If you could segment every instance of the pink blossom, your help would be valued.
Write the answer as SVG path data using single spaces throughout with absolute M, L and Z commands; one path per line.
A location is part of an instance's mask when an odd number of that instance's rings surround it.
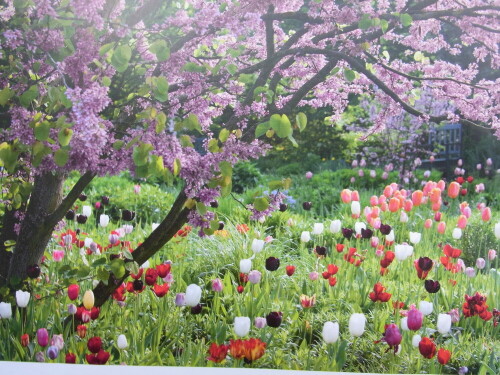
M 61 262 L 64 257 L 65 253 L 65 251 L 63 250 L 53 250 L 52 255 L 54 261 L 57 262 Z

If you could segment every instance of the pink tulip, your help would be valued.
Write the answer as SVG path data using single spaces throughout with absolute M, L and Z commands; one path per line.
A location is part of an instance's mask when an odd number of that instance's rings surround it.
M 442 217 L 442 213 L 438 211 L 439 212 L 436 212 L 434 216 L 434 220 L 437 222 L 441 221 Z
M 446 229 L 446 222 L 439 222 L 437 229 L 438 233 L 443 234 L 445 233 Z
M 54 261 L 57 262 L 61 262 L 64 257 L 65 253 L 65 251 L 63 250 L 53 250 L 52 255 Z
M 418 206 L 422 204 L 423 193 L 421 190 L 417 190 L 412 193 L 412 202 L 414 206 Z
M 481 217 L 484 222 L 488 222 L 491 218 L 491 209 L 488 207 L 487 207 L 482 210 Z
M 433 223 L 434 222 L 430 219 L 426 219 L 424 223 L 424 227 L 427 229 L 430 229 L 432 227 Z
M 463 214 L 467 219 L 470 218 L 470 217 L 472 213 L 471 209 L 468 205 L 466 208 L 465 206 L 462 212 Z
M 309 279 L 312 281 L 314 281 L 318 279 L 319 275 L 319 273 L 317 272 L 310 272 L 309 275 Z
M 460 215 L 457 223 L 457 227 L 461 229 L 464 229 L 466 227 L 467 223 L 467 217 L 464 215 Z
M 350 203 L 352 199 L 352 193 L 349 189 L 345 189 L 341 191 L 341 198 L 344 204 L 345 203 Z
M 442 191 L 444 191 L 446 184 L 444 180 L 440 180 L 437 184 L 436 186 Z
M 488 166 L 492 166 L 493 163 L 491 158 L 488 158 L 486 161 L 486 165 Z
M 412 210 L 413 206 L 413 202 L 410 200 L 406 200 L 403 205 L 404 211 L 409 212 Z
M 383 195 L 387 198 L 390 198 L 393 194 L 394 192 L 391 186 L 389 185 L 387 185 L 384 189 Z
M 375 196 L 371 196 L 370 200 L 370 204 L 371 206 L 375 206 L 378 205 L 378 197 L 374 195 Z
M 305 173 L 306 180 L 307 179 L 311 179 L 313 177 L 313 173 L 309 171 Z
M 409 329 L 414 331 L 418 330 L 422 327 L 423 319 L 423 313 L 419 310 L 415 308 L 413 308 L 408 311 L 408 319 L 407 324 Z
M 497 253 L 496 250 L 492 249 L 491 248 L 488 252 L 488 257 L 489 261 L 493 261 L 496 257 Z
M 359 192 L 357 190 L 353 190 L 355 191 L 352 191 L 351 198 L 352 201 L 358 201 L 358 202 L 360 201 Z
M 454 181 L 450 183 L 449 187 L 448 185 L 448 190 L 447 192 L 449 197 L 453 199 L 458 197 L 460 190 L 460 184 L 457 183 L 459 182 Z
M 37 330 L 37 339 L 38 345 L 42 346 L 43 347 L 47 346 L 49 341 L 49 337 L 48 332 L 46 328 L 41 328 Z

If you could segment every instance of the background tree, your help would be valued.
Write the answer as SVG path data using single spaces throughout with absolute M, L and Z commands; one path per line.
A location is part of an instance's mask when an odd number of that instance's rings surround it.
M 168 181 L 178 177 L 185 183 L 166 218 L 133 253 L 132 260 L 140 265 L 162 247 L 187 220 L 201 228 L 202 233 L 211 234 L 217 224 L 217 216 L 207 205 L 221 194 L 230 193 L 232 165 L 241 160 L 256 159 L 269 149 L 262 137 L 266 133 L 295 142 L 292 134 L 305 128 L 306 117 L 289 118 L 296 106 L 332 107 L 332 121 L 338 120 L 348 103 L 349 95 L 368 94 L 383 106 L 373 121 L 372 133 L 382 130 L 387 119 L 402 109 L 423 121 L 454 121 L 469 125 L 487 125 L 500 136 L 498 109 L 498 78 L 484 78 L 477 64 L 464 65 L 432 57 L 438 51 L 446 51 L 451 56 L 459 56 L 465 45 L 486 68 L 498 69 L 498 20 L 500 7 L 492 0 L 450 1 L 279 1 L 265 0 L 217 1 L 186 0 L 178 2 L 106 0 L 4 0 L 0 13 L 1 28 L 0 99 L 2 114 L 1 152 L 6 209 L 2 230 L 2 246 L 16 244 L 12 253 L 0 248 L 1 280 L 13 283 L 26 277 L 26 267 L 39 262 L 52 231 L 93 177 L 130 170 L 140 177 L 156 176 Z M 455 110 L 436 114 L 423 113 L 411 104 L 423 89 L 454 104 Z M 103 303 L 126 275 L 102 280 L 95 290 L 97 307 Z M 256 199 L 253 218 L 268 214 L 279 206 L 280 196 Z M 62 193 L 63 181 L 70 171 L 80 171 L 82 177 L 65 197 Z M 384 46 L 389 42 L 406 50 L 402 58 L 393 57 Z M 449 44 L 441 33 L 452 28 L 459 43 Z M 194 136 L 202 137 L 202 150 L 193 147 Z

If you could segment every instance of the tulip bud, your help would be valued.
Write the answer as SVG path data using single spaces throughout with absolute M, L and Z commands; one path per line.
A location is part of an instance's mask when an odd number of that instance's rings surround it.
M 327 321 L 324 324 L 322 332 L 322 336 L 325 343 L 330 344 L 334 343 L 338 340 L 339 336 L 339 324 L 336 322 Z
M 312 281 L 314 281 L 318 279 L 319 275 L 319 273 L 314 271 L 309 273 L 309 279 Z
M 246 336 L 249 333 L 250 329 L 251 322 L 249 317 L 235 317 L 234 324 L 234 332 L 235 332 L 237 336 L 242 337 Z
M 400 215 L 400 222 L 404 223 L 408 222 L 409 219 L 408 216 L 406 212 L 402 211 Z
M 476 263 L 476 267 L 480 270 L 484 269 L 486 263 L 485 259 L 481 258 L 477 258 Z
M 413 308 L 409 310 L 407 324 L 409 329 L 414 331 L 418 330 L 422 327 L 423 319 L 423 312 L 415 308 Z
M 464 272 L 465 272 L 466 275 L 471 278 L 476 276 L 474 268 L 470 267 L 467 267 Z
M 89 310 L 93 307 L 95 302 L 94 295 L 92 290 L 87 290 L 84 295 L 83 300 L 83 304 L 86 309 Z
M 68 304 L 68 312 L 71 316 L 72 315 L 76 314 L 77 310 L 77 309 L 76 305 L 72 304 Z
M 191 284 L 187 287 L 185 295 L 185 305 L 192 307 L 198 305 L 200 302 L 202 293 L 202 289 L 197 285 L 195 284 Z
M 437 325 L 436 323 L 439 333 L 444 334 L 448 333 L 450 331 L 451 327 L 452 319 L 451 315 L 447 314 L 440 314 L 442 313 L 438 314 Z
M 119 349 L 124 349 L 128 347 L 128 344 L 126 336 L 122 334 L 121 333 L 118 337 L 117 341 L 117 345 Z
M 0 318 L 3 319 L 11 319 L 12 315 L 12 307 L 10 303 L 2 302 L 0 302 Z
M 61 334 L 57 335 L 53 335 L 53 336 L 50 343 L 53 346 L 57 347 L 57 348 L 60 352 L 64 347 L 64 342 L 63 335 Z
M 341 226 L 342 224 L 340 220 L 336 219 L 337 220 L 333 220 L 330 225 L 330 231 L 333 233 L 339 233 L 341 230 Z M 498 224 L 499 228 L 499 237 L 500 235 L 500 223 Z
M 359 337 L 363 334 L 365 329 L 366 317 L 361 313 L 356 313 L 352 314 L 349 320 L 349 331 L 352 336 Z
M 444 234 L 446 230 L 446 222 L 442 221 L 443 222 L 439 222 L 437 229 L 438 233 L 440 234 Z
M 28 304 L 30 297 L 30 293 L 26 291 L 25 291 L 20 290 L 16 291 L 16 302 L 17 306 L 21 308 L 25 308 Z
M 491 248 L 488 252 L 488 257 L 489 261 L 493 261 L 496 257 L 497 253 L 496 250 L 492 249 Z
M 386 240 L 390 242 L 394 241 L 395 237 L 394 232 L 392 229 L 389 234 L 386 236 Z
M 268 326 L 271 327 L 276 328 L 280 326 L 282 322 L 282 313 L 280 312 L 270 312 L 266 317 L 266 321 Z
M 263 249 L 265 243 L 264 240 L 257 239 L 253 239 L 252 245 L 251 246 L 252 250 L 255 254 L 260 253 Z
M 92 212 L 91 206 L 90 206 L 87 205 L 82 207 L 82 214 L 88 218 L 88 216 L 89 218 Z
M 175 299 L 175 305 L 180 307 L 185 305 L 185 293 L 177 293 Z
M 249 259 L 244 259 L 240 261 L 240 272 L 243 273 L 249 273 L 252 267 L 252 261 Z
M 313 177 L 313 173 L 309 171 L 305 173 L 306 180 L 307 179 L 311 179 Z
M 408 320 L 408 317 L 403 317 L 401 320 L 401 329 L 405 331 L 408 331 L 409 330 L 408 323 L 407 324 Z
M 223 284 L 221 279 L 219 278 L 217 278 L 211 281 L 212 287 L 212 291 L 219 292 L 221 292 L 223 289 Z

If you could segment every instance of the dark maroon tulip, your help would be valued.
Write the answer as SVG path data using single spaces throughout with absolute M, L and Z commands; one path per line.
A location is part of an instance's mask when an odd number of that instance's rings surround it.
M 132 221 L 135 217 L 135 212 L 133 211 L 127 210 L 123 210 L 122 213 L 122 219 L 125 221 Z
M 87 197 L 87 195 L 86 195 L 82 193 L 82 194 L 79 195 L 79 200 L 82 201 L 86 201 Z
M 218 208 L 219 206 L 219 204 L 217 200 L 213 200 L 215 201 L 210 202 L 210 206 L 213 208 Z
M 440 289 L 440 284 L 438 280 L 432 281 L 434 280 L 425 280 L 424 286 L 428 293 L 437 293 Z
M 327 248 L 323 246 L 316 246 L 314 250 L 316 254 L 316 255 L 321 256 L 326 256 L 327 252 Z
M 379 229 L 382 234 L 387 235 L 391 232 L 392 228 L 390 225 L 382 224 L 381 224 Z
M 312 202 L 304 202 L 303 205 L 303 209 L 309 211 L 312 207 Z
M 88 349 L 93 353 L 98 353 L 102 348 L 102 341 L 100 337 L 98 336 L 90 338 L 87 344 Z
M 218 230 L 223 230 L 225 226 L 225 223 L 223 221 L 219 221 L 219 225 Z
M 361 231 L 361 237 L 364 239 L 369 239 L 373 236 L 373 232 L 372 230 L 367 228 L 367 229 L 362 228 Z
M 144 284 L 142 280 L 138 279 L 133 281 L 133 289 L 136 291 L 142 291 L 144 287 Z
M 66 214 L 66 216 L 65 216 L 67 220 L 71 220 L 71 221 L 75 219 L 75 214 L 74 210 L 69 210 Z
M 287 210 L 288 206 L 287 204 L 283 203 L 281 203 L 279 207 L 279 211 L 284 212 Z
M 343 236 L 347 239 L 350 239 L 353 235 L 353 230 L 349 228 L 342 228 L 342 232 Z
M 77 215 L 76 219 L 79 224 L 85 224 L 87 220 L 87 216 L 85 215 Z
M 278 269 L 280 265 L 280 261 L 279 258 L 271 257 L 270 257 L 266 259 L 266 263 L 265 266 L 268 271 L 274 271 Z
M 195 305 L 197 306 L 192 306 L 191 309 L 191 313 L 195 315 L 198 314 L 200 314 L 202 311 L 202 305 L 200 304 Z
M 109 197 L 107 196 L 102 196 L 101 199 L 101 203 L 104 205 L 108 205 L 110 201 Z
M 418 265 L 422 271 L 429 271 L 432 269 L 433 263 L 432 259 L 431 259 L 428 257 L 420 257 L 418 260 Z
M 280 326 L 282 322 L 282 312 L 270 312 L 266 317 L 266 321 L 268 326 L 276 328 Z
M 40 266 L 38 264 L 34 264 L 27 267 L 27 275 L 32 279 L 34 279 L 40 276 L 41 272 Z

